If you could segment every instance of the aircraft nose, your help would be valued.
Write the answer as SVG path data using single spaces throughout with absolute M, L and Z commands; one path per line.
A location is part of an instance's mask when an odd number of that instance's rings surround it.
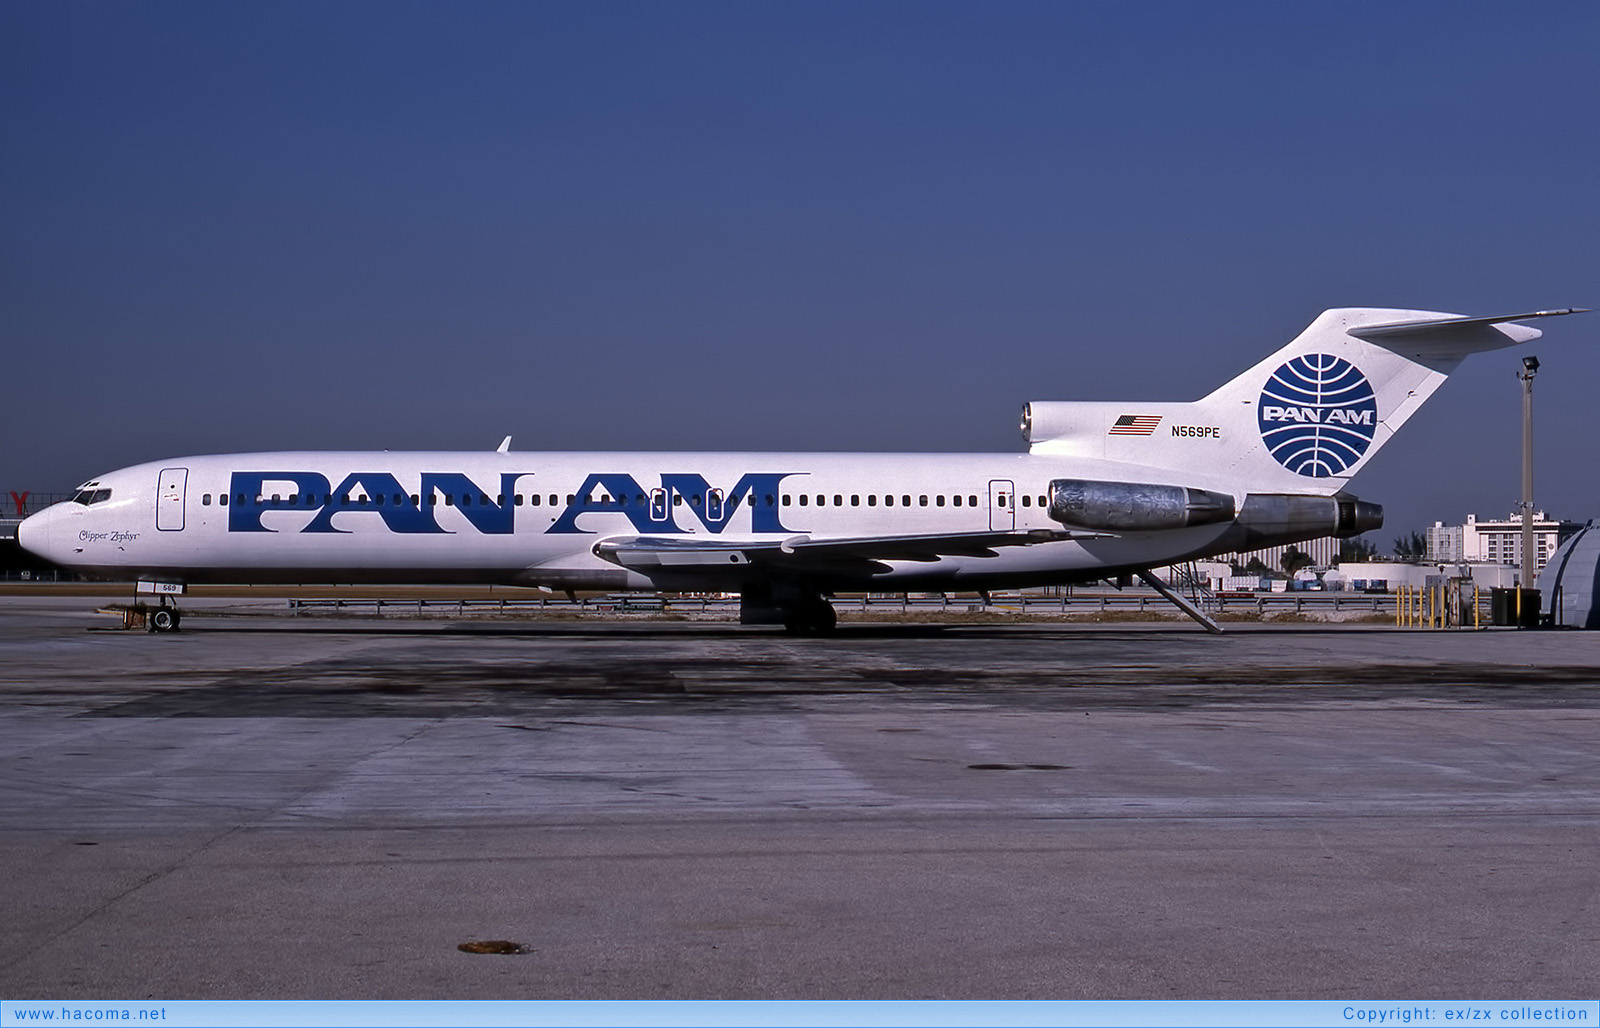
M 54 516 L 54 512 L 48 508 L 23 519 L 17 527 L 17 541 L 21 548 L 37 556 L 60 563 L 54 542 L 56 523 L 59 519 Z

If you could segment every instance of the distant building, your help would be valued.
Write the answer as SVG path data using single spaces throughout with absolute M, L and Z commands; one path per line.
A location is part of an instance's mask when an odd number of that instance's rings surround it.
M 1522 528 L 1520 515 L 1513 514 L 1504 520 L 1479 520 L 1475 514 L 1468 514 L 1465 525 L 1452 525 L 1436 522 L 1428 528 L 1426 561 L 1430 563 L 1484 563 L 1517 566 L 1522 564 Z M 1582 527 L 1579 523 L 1553 520 L 1543 511 L 1535 510 L 1534 515 L 1535 568 L 1541 570 L 1560 542 Z

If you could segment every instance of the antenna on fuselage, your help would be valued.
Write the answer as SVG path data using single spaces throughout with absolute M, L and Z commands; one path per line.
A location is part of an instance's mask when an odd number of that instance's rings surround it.
M 506 435 L 495 452 L 504 454 L 509 452 L 512 436 Z

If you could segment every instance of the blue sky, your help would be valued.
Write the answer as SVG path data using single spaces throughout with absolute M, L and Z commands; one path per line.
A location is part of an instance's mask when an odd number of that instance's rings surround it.
M 1193 399 L 1277 348 L 1328 306 L 1394 306 L 1483 314 L 1600 303 L 1600 12 L 1596 3 L 261 3 L 11 3 L 0 7 L 0 339 L 8 387 L 0 413 L 0 489 L 61 489 L 112 467 L 186 453 L 287 448 L 490 449 L 510 432 L 518 449 L 1018 450 L 1017 411 L 1027 399 Z M 1472 359 L 1353 485 L 1390 512 L 1379 543 L 1435 520 L 1506 514 L 1519 496 L 1517 354 L 1512 350 Z M 1547 323 L 1538 382 L 1538 500 L 1561 517 L 1600 517 L 1595 454 L 1600 313 Z

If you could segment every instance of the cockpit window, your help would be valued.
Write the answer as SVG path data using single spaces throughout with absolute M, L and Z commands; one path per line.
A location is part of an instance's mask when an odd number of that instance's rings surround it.
M 112 493 L 111 489 L 81 489 L 73 497 L 71 501 L 82 505 L 88 506 L 107 501 L 111 498 Z

